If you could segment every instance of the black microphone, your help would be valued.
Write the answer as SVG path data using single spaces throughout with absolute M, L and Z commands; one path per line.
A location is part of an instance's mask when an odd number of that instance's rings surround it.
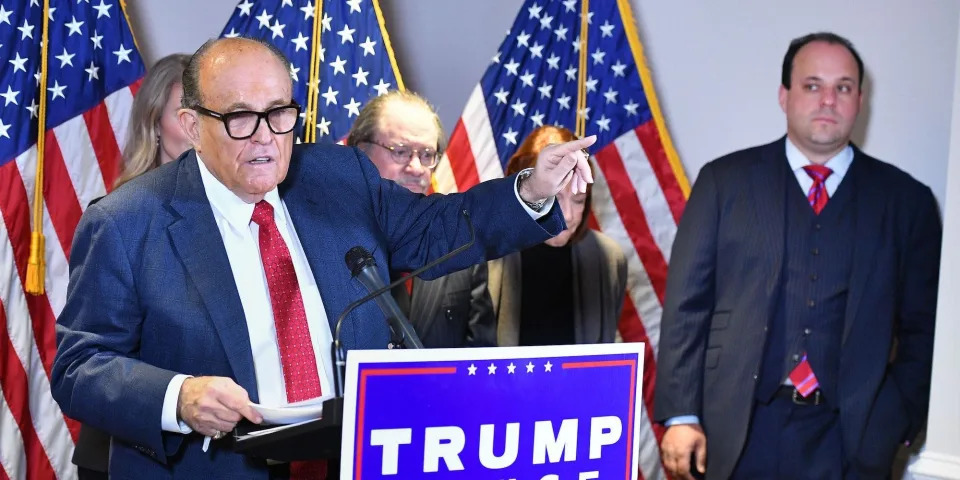
M 390 327 L 394 335 L 393 344 L 400 348 L 423 348 L 422 344 L 411 325 L 395 301 L 390 291 L 386 291 L 375 297 L 375 300 L 387 318 Z M 369 292 L 375 292 L 384 287 L 376 262 L 371 253 L 361 246 L 355 246 L 348 251 L 345 256 L 345 261 L 353 276 L 359 280 Z
M 416 341 L 414 348 L 423 348 L 422 344 L 410 325 L 388 292 L 408 279 L 416 276 L 448 260 L 473 246 L 475 242 L 475 232 L 468 211 L 463 209 L 462 213 L 470 233 L 470 241 L 413 271 L 406 277 L 402 277 L 386 285 L 382 285 L 380 278 L 376 273 L 376 263 L 370 254 L 362 247 L 357 246 L 348 251 L 345 259 L 353 275 L 357 276 L 365 267 L 374 281 L 367 285 L 364 274 L 359 275 L 361 281 L 370 292 L 365 296 L 349 304 L 337 319 L 332 347 L 332 351 L 336 366 L 334 370 L 336 395 L 343 396 L 343 383 L 345 375 L 345 352 L 340 343 L 340 335 L 342 323 L 348 314 L 361 305 L 375 298 L 387 317 L 391 331 L 397 334 L 402 334 L 406 328 L 392 324 L 390 311 L 395 308 L 402 322 L 409 326 L 409 334 L 404 336 Z M 356 260 L 350 261 L 355 256 L 350 253 L 358 249 L 362 250 L 365 256 L 361 252 L 359 258 L 369 257 L 369 261 L 372 265 L 366 265 L 367 260 L 361 260 L 359 272 L 354 270 Z M 392 305 L 385 308 L 379 297 L 385 296 Z

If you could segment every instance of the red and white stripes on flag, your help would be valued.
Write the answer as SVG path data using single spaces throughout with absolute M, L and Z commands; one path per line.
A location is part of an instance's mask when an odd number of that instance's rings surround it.
M 38 296 L 26 294 L 24 288 L 30 244 L 31 210 L 37 163 L 35 146 L 0 167 L 0 300 L 0 465 L 0 479 L 31 479 L 76 478 L 76 469 L 71 460 L 79 429 L 78 423 L 64 416 L 51 394 L 50 373 L 56 350 L 55 320 L 64 306 L 68 277 L 68 258 L 75 228 L 89 201 L 108 192 L 117 175 L 133 97 L 139 82 L 111 94 L 93 108 L 47 132 L 44 165 L 44 207 L 43 232 L 46 238 L 46 293 Z
M 640 474 L 646 479 L 667 478 L 660 460 L 658 445 L 664 429 L 651 421 L 661 318 L 671 248 L 690 187 L 669 138 L 646 65 L 627 0 L 612 2 L 592 2 L 588 40 L 589 59 L 586 78 L 587 134 L 598 134 L 598 141 L 591 150 L 595 171 L 591 225 L 619 242 L 628 260 L 628 292 L 618 329 L 624 341 L 647 342 L 643 379 L 643 408 L 647 420 L 640 425 Z M 576 98 L 576 79 L 580 6 L 578 1 L 550 2 L 527 0 L 480 83 L 475 87 L 453 131 L 446 154 L 435 174 L 435 190 L 446 193 L 465 190 L 479 182 L 502 176 L 506 161 L 530 131 L 542 124 L 557 124 L 574 130 L 574 114 L 570 106 Z

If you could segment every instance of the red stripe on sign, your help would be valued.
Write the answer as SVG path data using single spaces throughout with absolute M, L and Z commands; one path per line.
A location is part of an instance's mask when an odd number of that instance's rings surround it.
M 44 194 L 47 209 L 65 256 L 69 261 L 70 249 L 75 230 L 82 214 L 82 210 L 75 190 L 54 132 L 50 130 L 46 135 L 44 166 Z
M 27 375 L 10 339 L 9 334 L 6 315 L 2 302 L 0 302 L 0 348 L 0 358 L 3 362 L 0 366 L 0 388 L 20 431 L 25 451 L 26 461 L 26 478 L 47 479 L 57 478 L 52 466 L 47 457 L 33 424 L 29 408 L 29 387 Z M 16 166 L 14 161 L 9 164 Z
M 31 223 L 30 210 L 22 178 L 14 160 L 0 168 L 0 209 L 12 247 L 17 271 L 21 285 L 25 285 L 27 265 L 30 247 Z M 34 333 L 34 337 L 44 369 L 49 380 L 56 351 L 55 316 L 46 295 L 34 295 L 24 293 Z M 78 439 L 79 423 L 64 416 L 74 442 Z M 56 248 L 56 246 L 47 244 L 47 248 Z
M 119 173 L 120 166 L 122 162 L 122 155 L 109 118 L 105 103 L 101 102 L 82 114 L 84 119 L 100 169 L 107 192 L 112 191 L 114 181 Z
M 453 175 L 457 185 L 458 191 L 462 192 L 479 183 L 479 175 L 469 139 L 462 118 L 457 122 L 448 146 L 447 153 Z
M 649 278 L 652 286 L 661 304 L 664 300 L 667 270 L 667 264 L 663 255 L 653 237 L 643 209 L 640 203 L 637 192 L 632 183 L 614 142 L 610 143 L 595 154 L 596 161 L 606 178 L 612 198 L 625 228 Z
M 142 76 L 141 78 L 137 80 L 128 87 L 130 90 L 132 96 L 135 96 L 139 90 L 142 84 L 143 80 Z
M 685 205 L 686 199 L 671 166 L 654 121 L 650 120 L 636 128 L 635 132 L 644 150 L 673 215 L 675 223 L 679 223 Z

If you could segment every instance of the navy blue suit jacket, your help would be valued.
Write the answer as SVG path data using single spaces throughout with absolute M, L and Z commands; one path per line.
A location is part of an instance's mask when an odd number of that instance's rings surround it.
M 202 436 L 161 432 L 161 409 L 166 387 L 175 374 L 231 377 L 257 402 L 258 396 L 253 360 L 244 314 L 228 258 L 201 180 L 196 156 L 191 150 L 179 160 L 135 179 L 86 210 L 73 240 L 67 301 L 57 325 L 58 349 L 52 375 L 52 393 L 67 415 L 108 432 L 115 438 L 110 467 L 113 478 L 267 478 L 266 464 L 220 448 L 201 453 Z M 367 293 L 344 266 L 344 252 L 358 244 L 375 256 L 385 280 L 387 270 L 410 271 L 468 241 L 470 234 L 460 212 L 468 211 L 476 227 L 477 242 L 471 249 L 425 274 L 428 279 L 541 242 L 566 228 L 559 207 L 539 221 L 532 220 L 515 197 L 512 178 L 482 183 L 464 194 L 423 196 L 381 179 L 373 164 L 358 150 L 341 146 L 312 145 L 295 147 L 287 178 L 279 187 L 316 280 L 331 325 L 349 303 Z M 384 316 L 372 301 L 347 316 L 341 337 L 348 349 L 385 348 L 389 338 Z
M 744 445 L 766 336 L 767 323 L 775 311 L 783 279 L 786 192 L 782 179 L 792 174 L 785 155 L 785 137 L 770 144 L 736 152 L 707 164 L 700 172 L 680 224 L 672 252 L 658 357 L 654 418 L 660 422 L 679 415 L 699 415 L 707 437 L 707 479 L 728 478 Z M 843 181 L 854 181 L 856 218 L 854 255 L 845 315 L 838 378 L 838 404 L 844 452 L 851 466 L 867 477 L 888 471 L 898 444 L 915 435 L 926 421 L 942 229 L 935 199 L 929 189 L 900 170 L 869 156 L 855 147 L 854 159 Z

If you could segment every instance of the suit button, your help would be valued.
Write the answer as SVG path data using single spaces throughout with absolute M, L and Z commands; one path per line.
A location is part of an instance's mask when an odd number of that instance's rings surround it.
M 807 302 L 807 306 L 811 308 L 815 307 L 816 306 L 816 302 L 814 300 L 810 299 Z
M 756 374 L 753 375 L 753 379 L 755 382 L 758 378 L 758 375 Z
M 817 256 L 815 255 L 819 255 L 819 249 L 815 247 L 816 248 L 811 249 L 811 254 Z
M 819 277 L 818 278 L 818 274 L 815 273 L 810 275 L 810 280 L 813 281 L 817 281 Z
M 805 328 L 804 331 L 804 335 L 810 335 L 812 331 L 810 328 Z
M 818 223 L 814 225 L 815 230 L 821 230 L 821 224 Z
M 792 359 L 794 362 L 798 362 L 800 358 L 799 354 L 794 354 L 793 356 L 792 354 Z

